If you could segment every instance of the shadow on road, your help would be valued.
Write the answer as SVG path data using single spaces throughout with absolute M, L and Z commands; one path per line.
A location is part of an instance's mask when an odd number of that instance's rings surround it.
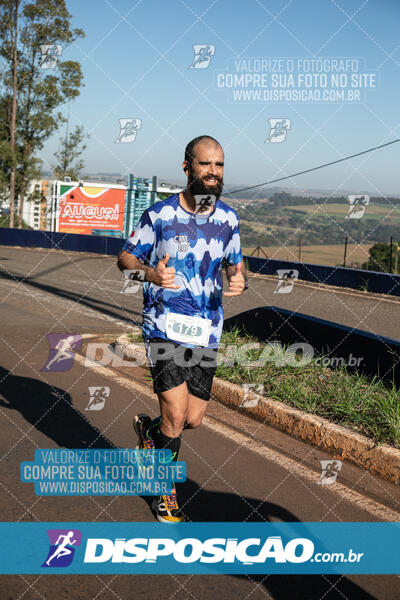
M 266 589 L 268 593 L 267 598 L 272 598 L 276 600 L 379 600 L 342 575 L 252 575 L 250 576 L 244 576 L 255 584 Z
M 0 407 L 19 411 L 26 420 L 61 447 L 76 449 L 87 448 L 100 449 L 117 448 L 114 444 L 86 420 L 85 416 L 72 406 L 70 395 L 65 391 L 33 378 L 17 376 L 0 366 Z M 266 502 L 260 503 L 259 499 L 228 493 L 215 492 L 203 489 L 195 481 L 188 479 L 180 488 L 180 501 L 188 521 L 199 522 L 271 522 L 275 521 L 292 522 L 300 522 L 296 516 L 277 504 Z M 345 577 L 338 575 L 237 575 L 236 577 L 252 581 L 269 598 L 277 600 L 377 600 L 373 596 Z M 149 507 L 153 497 L 143 496 Z
M 141 316 L 141 312 L 126 308 L 121 308 L 119 312 L 115 311 L 115 303 L 107 302 L 92 296 L 87 296 L 83 293 L 70 291 L 63 288 L 58 287 L 38 282 L 31 279 L 9 273 L 3 272 L 0 272 L 0 279 L 5 279 L 20 283 L 51 294 L 76 302 L 81 305 L 88 307 L 105 315 L 116 318 L 130 324 L 137 324 L 137 321 L 126 317 L 121 312 L 130 315 Z
M 17 376 L 0 366 L 0 407 L 19 411 L 24 418 L 38 430 L 53 440 L 61 447 L 76 449 L 88 448 L 99 449 L 115 448 L 116 446 L 88 421 L 85 416 L 72 406 L 71 397 L 66 391 L 33 378 Z
M 52 267 L 43 270 L 39 272 L 35 273 L 34 277 L 29 278 L 31 279 L 36 279 L 42 276 L 47 275 L 52 272 L 57 271 L 65 267 L 68 267 L 77 263 L 79 263 L 96 260 L 100 260 L 104 257 L 101 254 L 96 256 L 87 256 L 69 257 L 69 260 L 65 260 L 65 261 Z
M 208 523 L 217 522 L 301 522 L 296 516 L 281 506 L 268 502 L 261 503 L 259 499 L 228 493 L 215 492 L 201 488 L 195 481 L 187 479 L 185 483 L 178 485 L 180 503 L 187 521 Z M 376 600 L 376 598 L 342 575 L 233 575 L 232 576 L 246 579 L 254 583 L 264 593 L 266 598 L 277 600 Z M 141 496 L 150 507 L 153 498 L 148 496 Z

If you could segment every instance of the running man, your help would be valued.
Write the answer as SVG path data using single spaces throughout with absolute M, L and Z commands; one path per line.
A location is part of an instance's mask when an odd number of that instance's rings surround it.
M 241 250 L 238 218 L 235 211 L 219 199 L 223 186 L 224 153 L 221 146 L 213 137 L 203 135 L 194 139 L 186 147 L 183 169 L 188 178 L 185 190 L 153 205 L 144 212 L 135 230 L 125 243 L 118 259 L 119 270 L 139 270 L 144 281 L 143 335 L 153 381 L 154 392 L 158 395 L 161 415 L 152 421 L 148 415 L 135 415 L 134 424 L 140 448 L 171 449 L 173 460 L 178 460 L 182 430 L 200 426 L 207 408 L 216 366 L 216 354 L 223 327 L 222 288 L 221 268 L 225 265 L 230 289 L 223 295 L 231 297 L 240 295 L 247 287 L 247 277 Z M 156 496 L 152 506 L 158 520 L 162 522 L 175 523 L 185 521 L 174 488 L 171 495 Z
M 44 368 L 43 370 L 50 370 L 50 368 L 53 364 L 69 359 L 74 355 L 74 351 L 72 347 L 75 341 L 76 337 L 75 335 L 69 335 L 71 336 L 60 338 L 55 347 L 56 353 L 53 357 Z
M 77 540 L 72 539 L 74 534 L 73 535 L 73 531 L 69 531 L 68 534 L 59 536 L 56 542 L 57 547 L 55 551 L 52 555 L 46 562 L 46 565 L 50 566 L 50 562 L 55 558 L 60 558 L 63 556 L 71 554 L 71 549 L 66 546 L 75 544 Z

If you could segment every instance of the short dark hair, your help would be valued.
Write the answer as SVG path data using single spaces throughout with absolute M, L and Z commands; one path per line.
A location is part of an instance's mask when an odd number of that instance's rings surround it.
M 184 160 L 188 162 L 191 164 L 193 157 L 194 159 L 193 151 L 196 144 L 206 139 L 215 142 L 217 145 L 222 147 L 220 143 L 214 138 L 212 136 L 206 135 L 202 135 L 195 138 L 188 143 L 185 150 L 185 156 Z

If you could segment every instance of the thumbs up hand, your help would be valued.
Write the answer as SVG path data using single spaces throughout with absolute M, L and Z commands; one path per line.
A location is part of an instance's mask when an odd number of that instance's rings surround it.
M 236 264 L 235 269 L 234 275 L 230 276 L 230 278 L 228 273 L 229 291 L 224 293 L 225 296 L 237 296 L 241 294 L 245 287 L 245 278 L 242 271 L 242 261 Z
M 168 252 L 158 263 L 154 269 L 148 269 L 147 274 L 147 280 L 152 283 L 160 287 L 171 289 L 180 289 L 180 286 L 174 285 L 175 281 L 175 275 L 176 271 L 174 267 L 168 267 L 166 266 L 169 259 L 170 258 Z

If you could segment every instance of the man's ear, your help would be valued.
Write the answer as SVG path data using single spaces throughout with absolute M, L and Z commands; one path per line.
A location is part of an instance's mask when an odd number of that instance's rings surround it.
M 190 166 L 188 162 L 186 160 L 183 164 L 183 169 L 185 173 L 188 173 L 190 170 Z

